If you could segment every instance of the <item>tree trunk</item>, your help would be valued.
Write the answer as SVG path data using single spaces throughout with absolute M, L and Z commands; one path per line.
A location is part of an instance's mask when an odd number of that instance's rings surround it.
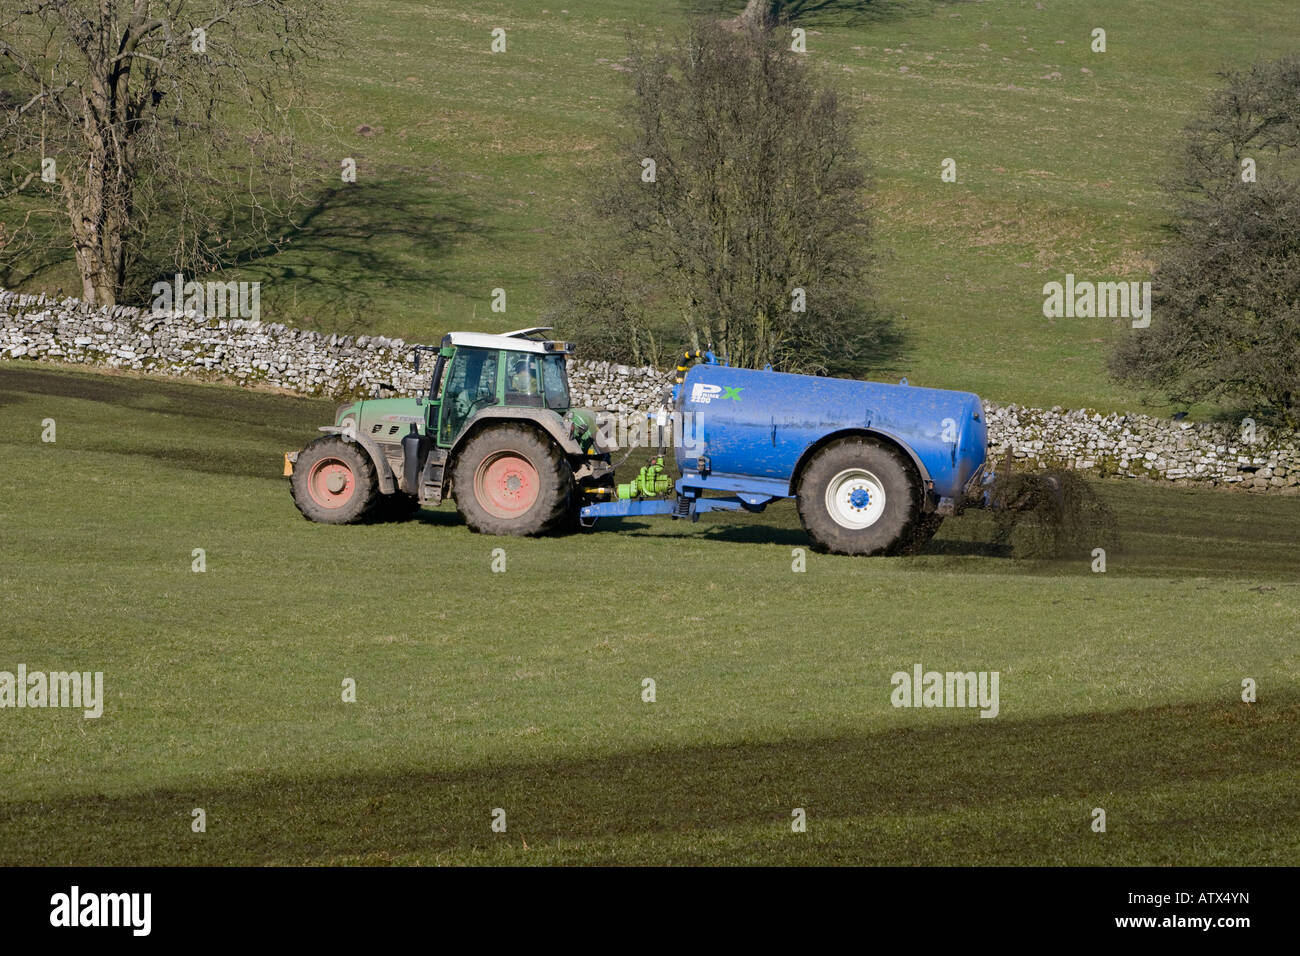
M 104 258 L 104 210 L 102 177 L 92 169 L 87 175 L 84 191 L 65 179 L 63 184 L 71 227 L 76 262 L 82 282 L 82 300 L 95 306 L 110 306 L 116 304 L 116 285 L 112 280 L 112 265 Z
M 769 28 L 775 24 L 777 3 L 772 0 L 748 0 L 746 6 L 737 20 L 743 25 L 759 27 L 765 29 Z
M 97 74 L 91 78 L 89 91 L 82 103 L 81 131 L 88 159 L 84 174 L 64 174 L 61 179 L 70 219 L 76 261 L 82 280 L 84 301 L 100 307 L 116 305 L 125 281 L 126 253 L 125 237 L 130 217 L 130 178 L 122 175 L 123 152 L 128 149 L 132 130 L 121 120 L 122 106 L 115 94 L 116 86 L 112 79 Z
M 68 203 L 76 262 L 82 281 L 82 297 L 87 303 L 102 307 L 115 305 L 122 285 L 122 270 L 125 263 L 122 236 L 105 223 L 100 199 L 92 194 L 79 199 L 69 196 Z

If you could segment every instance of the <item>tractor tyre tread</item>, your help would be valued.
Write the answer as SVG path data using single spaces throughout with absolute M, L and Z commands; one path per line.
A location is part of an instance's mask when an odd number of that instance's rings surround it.
M 457 454 L 452 471 L 452 492 L 458 510 L 472 531 L 483 534 L 524 536 L 545 534 L 564 524 L 576 494 L 572 470 L 567 459 L 553 441 L 528 425 L 508 423 L 488 427 L 473 436 Z M 524 514 L 510 519 L 492 514 L 479 503 L 475 489 L 475 474 L 481 463 L 490 455 L 500 451 L 511 451 L 523 457 L 536 469 L 539 480 L 538 498 Z
M 336 524 L 349 524 L 363 522 L 372 514 L 380 498 L 376 472 L 368 454 L 360 445 L 347 441 L 336 435 L 327 435 L 312 441 L 299 453 L 290 481 L 290 488 L 294 503 L 306 519 L 319 523 Z M 346 463 L 354 475 L 357 489 L 352 497 L 344 506 L 333 509 L 322 506 L 312 496 L 307 486 L 311 468 L 317 462 L 326 457 L 336 458 Z

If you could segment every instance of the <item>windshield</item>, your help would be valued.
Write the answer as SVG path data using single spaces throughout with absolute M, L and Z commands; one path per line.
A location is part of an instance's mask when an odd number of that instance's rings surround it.
M 506 391 L 505 404 L 515 406 L 530 406 L 539 407 L 543 405 L 541 382 L 541 376 L 539 372 L 539 356 L 534 353 L 507 352 L 506 373 Z
M 570 408 L 569 389 L 564 355 L 548 355 L 543 357 L 543 386 L 545 403 L 548 408 L 562 411 Z

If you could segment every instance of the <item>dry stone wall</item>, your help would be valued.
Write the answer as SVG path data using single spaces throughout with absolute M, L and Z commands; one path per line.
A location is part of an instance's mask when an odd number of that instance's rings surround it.
M 1239 487 L 1252 491 L 1300 491 L 1300 434 L 1252 425 L 1181 422 L 1135 414 L 1100 414 L 1084 410 L 1042 409 L 985 402 L 992 457 L 1000 461 L 1009 450 L 1015 462 L 1038 467 L 1059 466 L 1111 476 L 1138 477 Z

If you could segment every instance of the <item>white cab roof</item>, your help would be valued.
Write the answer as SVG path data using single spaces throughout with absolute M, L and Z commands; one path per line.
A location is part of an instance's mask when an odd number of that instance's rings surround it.
M 534 327 L 501 334 L 458 332 L 449 333 L 446 337 L 450 345 L 477 348 L 510 350 L 546 354 L 557 354 L 566 351 L 562 346 L 558 349 L 547 349 L 544 342 L 525 337 L 535 333 L 549 331 L 549 327 Z

